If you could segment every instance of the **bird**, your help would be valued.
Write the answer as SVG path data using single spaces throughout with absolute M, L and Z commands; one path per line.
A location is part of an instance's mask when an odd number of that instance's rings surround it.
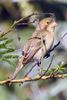
M 51 17 L 44 18 L 40 21 L 35 20 L 37 21 L 35 22 L 36 24 L 36 28 L 32 35 L 30 37 L 25 44 L 22 51 L 22 54 L 19 58 L 17 66 L 11 78 L 10 77 L 11 80 L 15 79 L 17 75 L 25 65 L 31 62 L 35 62 L 33 61 L 37 62 L 38 65 L 38 67 L 41 62 L 42 57 L 44 57 L 50 49 L 53 43 L 54 39 L 54 33 L 56 32 L 54 32 L 56 25 L 57 27 L 57 23 L 55 19 L 56 18 L 54 18 L 50 16 Z

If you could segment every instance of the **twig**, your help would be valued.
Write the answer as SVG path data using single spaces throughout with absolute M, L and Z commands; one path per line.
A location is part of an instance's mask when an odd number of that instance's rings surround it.
M 8 33 L 12 31 L 17 24 L 26 19 L 32 16 L 32 15 L 36 15 L 33 13 L 31 14 L 26 17 L 24 17 L 16 21 L 14 21 L 14 22 L 10 28 L 5 32 L 1 34 L 0 33 L 0 37 L 2 37 L 6 35 Z
M 11 80 L 11 83 L 18 83 L 31 82 L 31 81 L 44 80 L 52 78 L 62 78 L 67 77 L 67 74 L 58 74 L 56 75 L 51 76 L 53 75 L 42 76 L 44 77 L 39 76 L 41 75 L 38 75 L 34 77 L 31 79 L 32 78 L 27 78 L 19 79 Z M 7 84 L 9 84 L 10 82 L 9 78 L 8 80 L 0 81 L 0 85 Z M 41 77 L 41 78 L 41 79 L 39 78 Z
M 25 77 L 28 75 L 37 64 L 36 62 L 31 68 L 24 76 Z
M 44 76 L 48 71 L 52 63 L 54 56 L 55 55 L 53 55 L 50 63 L 46 71 L 44 71 L 46 72 L 42 74 L 40 78 Z M 32 67 L 24 76 L 25 77 L 28 75 L 37 64 L 36 62 Z

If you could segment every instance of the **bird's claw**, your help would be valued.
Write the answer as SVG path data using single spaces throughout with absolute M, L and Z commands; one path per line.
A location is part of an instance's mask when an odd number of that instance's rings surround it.
M 48 53 L 43 57 L 46 58 L 50 57 L 50 53 Z

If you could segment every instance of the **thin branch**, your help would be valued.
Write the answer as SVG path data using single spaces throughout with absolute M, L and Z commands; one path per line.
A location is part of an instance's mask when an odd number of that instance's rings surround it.
M 59 46 L 62 40 L 67 34 L 67 31 L 60 39 L 57 44 L 54 45 L 52 49 L 50 49 L 44 57 L 47 57 L 47 55 L 51 55 L 50 54 L 55 48 Z
M 41 80 L 44 80 L 54 78 L 62 78 L 67 77 L 67 74 L 59 74 L 55 75 L 50 75 L 44 76 L 42 77 L 39 75 L 36 76 L 31 79 L 32 78 L 26 77 L 22 79 L 18 79 L 12 80 L 10 81 L 9 79 L 7 80 L 0 81 L 0 85 L 7 84 L 11 83 L 9 82 L 14 83 L 21 83 L 34 81 Z M 41 79 L 39 78 L 41 77 Z
M 17 24 L 26 19 L 27 18 L 31 17 L 31 16 L 36 14 L 34 13 L 30 14 L 29 16 L 25 17 L 22 18 L 16 21 L 14 21 L 14 22 L 10 28 L 5 32 L 4 31 L 1 35 L 0 33 L 0 37 L 2 37 L 6 35 L 6 34 L 11 32 Z
M 31 68 L 24 76 L 25 77 L 28 75 L 37 64 L 36 62 Z
M 42 74 L 40 78 L 44 76 L 44 74 L 45 76 L 51 66 L 54 56 L 55 55 L 53 55 L 49 65 L 46 71 Z M 37 64 L 36 62 L 32 67 L 24 76 L 25 77 L 28 75 Z

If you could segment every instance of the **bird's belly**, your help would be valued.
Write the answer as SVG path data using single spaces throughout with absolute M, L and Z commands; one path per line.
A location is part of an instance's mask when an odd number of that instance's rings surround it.
M 52 37 L 54 36 L 51 36 L 47 35 L 45 39 L 45 44 L 47 51 L 48 51 L 53 43 L 54 38 Z
M 34 57 L 32 58 L 40 60 L 49 50 L 53 42 L 53 38 L 49 38 L 47 41 L 45 40 L 45 44 L 43 44 L 43 47 L 34 55 Z M 45 45 L 46 44 L 46 45 Z
M 34 56 L 33 58 L 39 60 L 42 58 L 45 53 L 46 53 L 45 48 L 41 48 Z

